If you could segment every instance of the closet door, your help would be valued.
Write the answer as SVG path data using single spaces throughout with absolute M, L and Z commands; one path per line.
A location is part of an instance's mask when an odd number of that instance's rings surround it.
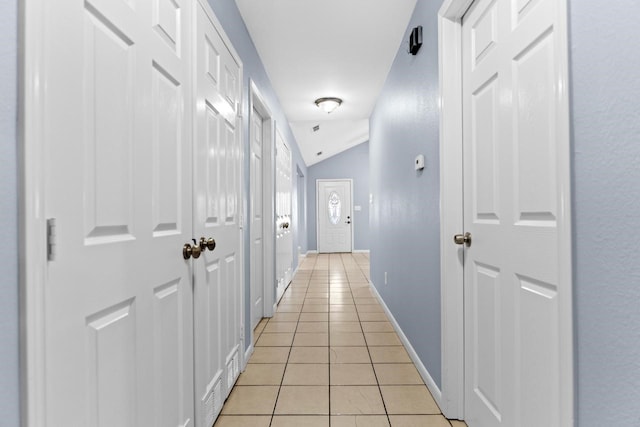
M 292 278 L 293 251 L 292 232 L 292 162 L 291 151 L 278 131 L 276 134 L 276 269 L 277 291 L 277 300 L 279 300 Z
M 241 89 L 241 64 L 216 22 L 207 5 L 198 4 L 197 9 L 195 74 L 196 94 L 196 124 L 194 144 L 194 236 L 198 242 L 202 238 L 215 240 L 215 249 L 206 249 L 194 265 L 194 316 L 196 425 L 210 427 L 239 374 L 241 356 L 244 350 L 242 340 L 243 323 L 242 236 L 241 210 L 242 196 L 241 176 L 243 155 L 240 128 L 239 105 Z
M 29 330 L 30 339 L 42 344 L 30 357 L 39 359 L 36 395 L 42 403 L 41 418 L 30 423 L 51 426 L 185 426 L 193 419 L 193 368 L 191 262 L 182 259 L 182 245 L 191 238 L 192 224 L 190 78 L 190 2 L 185 0 L 88 0 L 60 2 L 41 2 L 42 62 L 37 65 L 43 103 L 38 106 L 45 161 L 45 213 L 49 221 L 51 247 L 43 289 L 34 290 L 42 294 L 37 331 Z

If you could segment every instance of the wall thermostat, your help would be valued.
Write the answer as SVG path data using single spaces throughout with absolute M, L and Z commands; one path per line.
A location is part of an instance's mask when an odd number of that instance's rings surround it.
M 415 170 L 423 170 L 425 166 L 425 159 L 424 155 L 420 154 L 421 155 L 416 156 L 415 161 Z

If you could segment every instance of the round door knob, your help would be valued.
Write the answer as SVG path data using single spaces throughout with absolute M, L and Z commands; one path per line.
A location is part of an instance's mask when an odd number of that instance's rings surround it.
M 183 257 L 186 261 L 187 260 L 191 257 L 192 253 L 192 246 L 188 243 L 183 246 Z
M 454 242 L 459 245 L 463 245 L 464 244 L 468 247 L 472 246 L 471 245 L 472 238 L 471 237 L 471 233 L 467 232 L 463 235 L 464 234 L 458 234 L 454 235 Z
M 194 245 L 191 250 L 191 256 L 195 259 L 199 258 L 202 252 L 202 250 L 200 246 L 196 245 Z
M 201 237 L 200 242 L 200 247 L 203 252 L 206 249 L 212 251 L 215 249 L 216 245 L 215 239 L 211 238 L 206 239 L 205 237 Z
M 192 257 L 192 258 L 196 259 L 200 257 L 202 251 L 201 247 L 196 244 L 195 243 L 195 238 L 193 247 L 192 245 L 188 243 L 183 246 L 183 257 L 186 261 L 187 260 Z

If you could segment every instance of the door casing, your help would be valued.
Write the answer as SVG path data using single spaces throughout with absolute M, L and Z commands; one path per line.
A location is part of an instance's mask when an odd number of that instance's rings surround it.
M 20 241 L 30 243 L 19 245 L 20 291 L 20 358 L 23 362 L 20 369 L 21 394 L 20 398 L 22 424 L 26 426 L 44 425 L 45 406 L 44 402 L 45 392 L 44 376 L 45 358 L 44 352 L 37 350 L 44 348 L 43 288 L 44 288 L 47 257 L 44 249 L 46 245 L 46 220 L 44 212 L 45 166 L 43 135 L 44 112 L 43 107 L 44 88 L 42 83 L 42 66 L 44 55 L 44 20 L 43 13 L 45 0 L 33 0 L 19 3 L 20 11 L 20 58 L 19 99 L 22 100 L 19 116 L 20 142 L 19 147 L 20 177 L 19 231 Z M 37 82 L 41 84 L 26 84 L 26 82 Z
M 462 18 L 475 0 L 445 0 L 438 13 L 438 45 L 441 110 L 440 121 L 440 187 L 441 199 L 440 208 L 441 282 L 442 359 L 441 409 L 446 417 L 456 419 L 464 419 L 464 320 L 463 261 L 460 257 L 457 246 L 452 241 L 453 235 L 463 232 L 463 179 L 462 56 Z M 557 140 L 562 144 L 558 148 L 558 179 L 560 186 L 558 193 L 560 210 L 558 219 L 559 241 L 559 281 L 569 284 L 559 299 L 560 312 L 559 319 L 561 350 L 560 371 L 564 374 L 559 378 L 561 394 L 565 398 L 561 404 L 562 425 L 574 425 L 574 384 L 572 246 L 570 156 L 570 144 L 567 1 L 559 0 L 558 22 L 564 27 L 556 30 L 561 44 L 567 47 L 558 60 L 562 67 L 559 95 L 559 122 Z

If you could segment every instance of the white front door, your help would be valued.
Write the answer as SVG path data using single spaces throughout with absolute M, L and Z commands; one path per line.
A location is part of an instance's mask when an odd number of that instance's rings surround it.
M 292 278 L 293 251 L 292 230 L 293 225 L 292 218 L 292 159 L 290 150 L 279 132 L 276 132 L 276 269 L 277 291 L 277 300 L 279 300 Z
M 317 180 L 317 238 L 318 252 L 323 253 L 352 252 L 352 234 L 353 224 L 351 206 L 352 208 L 352 194 L 351 190 L 352 184 L 352 180 L 341 180 L 333 181 Z
M 190 71 L 190 1 L 180 0 L 117 2 L 109 0 L 89 0 L 81 2 L 43 2 L 42 73 L 42 134 L 46 163 L 45 215 L 55 220 L 55 246 L 48 263 L 40 313 L 42 330 L 31 331 L 30 339 L 42 339 L 44 345 L 34 357 L 42 359 L 42 388 L 36 392 L 44 403 L 43 419 L 30 422 L 51 426 L 184 426 L 193 424 L 193 364 L 191 262 L 182 259 L 181 246 L 191 238 L 192 227 Z
M 243 154 L 240 129 L 239 105 L 242 79 L 241 64 L 216 27 L 208 5 L 203 6 L 198 1 L 195 45 L 196 123 L 194 139 L 194 236 L 198 242 L 200 238 L 215 239 L 215 249 L 204 251 L 200 258 L 194 261 L 194 314 L 196 427 L 211 427 L 239 374 L 242 349 L 243 314 L 242 245 L 241 213 L 242 193 L 241 179 Z
M 464 221 L 465 231 L 471 234 L 471 245 L 465 249 L 464 269 L 465 315 L 465 418 L 469 426 L 546 427 L 569 425 L 562 422 L 561 363 L 563 349 L 571 344 L 561 342 L 560 300 L 570 297 L 570 283 L 561 279 L 559 260 L 559 220 L 568 201 L 559 196 L 568 165 L 559 164 L 562 151 L 568 149 L 568 139 L 562 136 L 566 118 L 562 113 L 565 87 L 560 87 L 563 59 L 566 49 L 558 32 L 558 0 L 519 1 L 503 0 L 477 0 L 463 18 Z
M 251 245 L 251 267 L 250 271 L 251 295 L 251 309 L 252 329 L 255 328 L 264 315 L 264 256 L 263 219 L 264 215 L 263 206 L 263 158 L 264 144 L 263 138 L 264 118 L 254 107 L 251 114 L 250 145 L 250 220 L 251 235 L 250 239 Z

